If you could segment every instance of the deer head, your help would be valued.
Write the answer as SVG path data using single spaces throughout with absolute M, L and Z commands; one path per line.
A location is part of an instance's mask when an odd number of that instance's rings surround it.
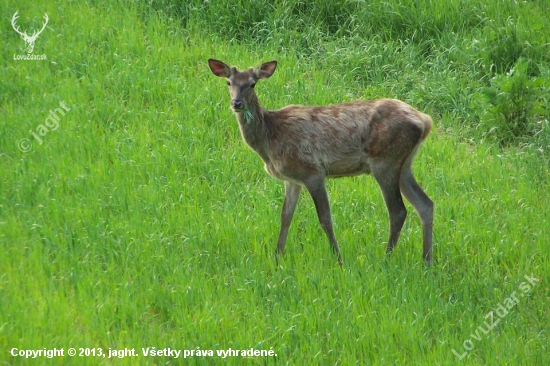
M 227 78 L 227 85 L 228 85 L 231 98 L 231 107 L 234 112 L 240 112 L 246 109 L 251 99 L 255 97 L 254 88 L 258 80 L 269 78 L 274 72 L 277 65 L 277 61 L 272 61 L 264 63 L 257 68 L 249 68 L 248 70 L 242 71 L 237 70 L 236 67 L 230 67 L 226 64 L 218 60 L 212 59 L 208 60 L 211 71 L 217 76 Z
M 45 21 L 42 27 L 39 31 L 35 30 L 31 36 L 27 35 L 26 32 L 21 32 L 16 24 L 16 21 L 18 17 L 18 11 L 16 11 L 12 18 L 11 24 L 16 32 L 21 35 L 23 39 L 26 43 L 26 49 L 29 54 L 33 52 L 35 42 L 37 38 L 45 28 L 47 24 L 49 19 L 46 13 L 44 16 Z

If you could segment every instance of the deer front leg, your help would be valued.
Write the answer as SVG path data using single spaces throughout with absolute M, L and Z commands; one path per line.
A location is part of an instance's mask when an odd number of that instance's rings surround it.
M 326 190 L 324 177 L 317 177 L 305 183 L 306 187 L 314 202 L 320 223 L 328 238 L 332 246 L 333 251 L 337 256 L 339 265 L 342 265 L 342 256 L 336 239 L 334 234 L 330 208 L 330 204 L 328 199 L 328 195 Z
M 276 254 L 283 254 L 288 233 L 289 227 L 291 223 L 295 210 L 301 190 L 301 186 L 297 184 L 287 181 L 285 181 L 285 197 L 281 214 L 281 226 L 278 240 L 277 245 Z

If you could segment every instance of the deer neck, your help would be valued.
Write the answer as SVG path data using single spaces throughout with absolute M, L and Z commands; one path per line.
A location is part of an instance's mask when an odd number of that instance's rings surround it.
M 248 102 L 244 110 L 239 112 L 235 112 L 239 125 L 241 134 L 246 143 L 261 156 L 264 161 L 269 160 L 267 153 L 267 140 L 268 136 L 267 131 L 267 127 L 264 116 L 266 111 L 260 104 L 256 95 L 253 95 L 251 99 Z

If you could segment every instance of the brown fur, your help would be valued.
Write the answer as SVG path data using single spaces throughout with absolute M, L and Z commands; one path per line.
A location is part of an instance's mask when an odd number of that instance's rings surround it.
M 279 253 L 283 252 L 290 223 L 301 187 L 306 187 L 314 200 L 321 224 L 341 262 L 341 255 L 333 232 L 327 193 L 324 184 L 325 177 L 338 177 L 372 173 L 380 185 L 390 214 L 390 237 L 388 241 L 388 252 L 391 252 L 397 242 L 406 214 L 401 195 L 402 192 L 412 203 L 422 220 L 424 235 L 424 259 L 430 264 L 432 259 L 432 237 L 433 203 L 416 183 L 410 167 L 421 142 L 426 139 L 432 128 L 431 118 L 399 100 L 387 99 L 360 101 L 324 106 L 306 106 L 290 105 L 281 109 L 269 111 L 261 107 L 254 89 L 256 81 L 270 77 L 275 70 L 276 62 L 263 63 L 259 68 L 240 71 L 219 61 L 210 59 L 209 64 L 214 75 L 228 78 L 232 106 L 235 112 L 243 139 L 263 159 L 268 174 L 285 181 L 286 193 L 281 220 L 282 224 L 277 247 Z M 245 108 L 250 111 L 251 119 L 246 118 Z

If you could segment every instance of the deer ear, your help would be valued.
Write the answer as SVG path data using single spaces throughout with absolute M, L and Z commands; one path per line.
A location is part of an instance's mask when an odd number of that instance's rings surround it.
M 272 76 L 277 66 L 277 61 L 272 61 L 261 64 L 254 72 L 254 73 L 257 79 L 266 79 Z
M 214 75 L 218 76 L 219 77 L 226 77 L 226 78 L 230 76 L 230 67 L 221 61 L 213 59 L 208 59 L 208 63 L 210 68 Z

